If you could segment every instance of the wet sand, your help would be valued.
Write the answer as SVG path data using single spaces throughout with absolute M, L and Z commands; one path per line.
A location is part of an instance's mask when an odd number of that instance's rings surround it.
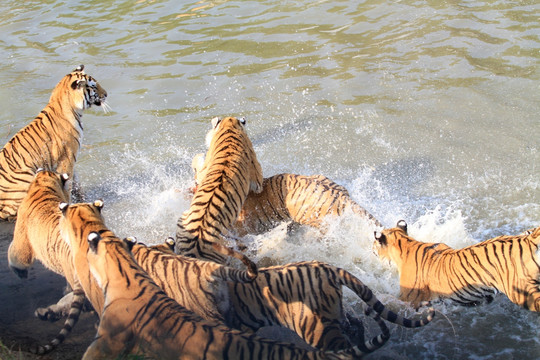
M 0 340 L 4 346 L 12 351 L 11 356 L 0 350 L 0 360 L 17 359 L 32 359 L 55 360 L 80 359 L 95 335 L 95 326 L 97 318 L 94 313 L 87 312 L 82 314 L 80 319 L 67 339 L 56 349 L 48 354 L 40 356 L 34 355 L 29 351 L 37 344 L 45 345 L 55 337 L 63 326 L 64 319 L 54 322 L 43 321 L 33 315 L 36 308 L 50 305 L 61 299 L 66 282 L 64 278 L 46 269 L 37 260 L 30 270 L 27 279 L 20 279 L 8 268 L 7 251 L 12 238 L 14 224 L 0 223 Z

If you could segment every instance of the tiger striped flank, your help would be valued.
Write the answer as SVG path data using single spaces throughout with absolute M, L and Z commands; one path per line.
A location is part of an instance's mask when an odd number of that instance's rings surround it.
M 453 249 L 443 243 L 426 243 L 415 240 L 407 235 L 407 223 L 401 219 L 396 227 L 376 234 L 375 246 L 381 258 L 388 259 L 397 265 L 400 274 L 401 300 L 410 301 L 417 307 L 421 302 L 442 298 L 448 298 L 461 305 L 475 305 L 484 301 L 490 302 L 495 294 L 502 292 L 514 303 L 529 310 L 540 312 L 540 259 L 539 255 L 540 227 L 536 228 L 514 236 L 500 236 L 460 249 Z

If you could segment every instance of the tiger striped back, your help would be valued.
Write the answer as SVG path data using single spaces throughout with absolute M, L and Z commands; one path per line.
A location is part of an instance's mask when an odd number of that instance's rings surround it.
M 148 247 L 138 244 L 133 246 L 132 251 L 136 261 L 165 293 L 190 310 L 207 319 L 218 319 L 235 328 L 256 331 L 264 326 L 279 326 L 287 328 L 296 333 L 310 345 L 316 348 L 335 351 L 356 346 L 362 349 L 368 348 L 365 343 L 356 341 L 353 343 L 348 339 L 342 299 L 342 286 L 346 286 L 357 293 L 369 307 L 373 307 L 383 318 L 406 327 L 415 327 L 424 325 L 432 319 L 433 312 L 428 313 L 423 319 L 414 321 L 401 317 L 386 309 L 373 295 L 370 289 L 354 276 L 346 271 L 321 262 L 304 262 L 259 269 L 259 274 L 253 282 L 242 282 L 229 276 L 230 268 L 215 263 L 162 253 L 158 250 L 161 246 Z
M 84 302 L 84 295 L 71 261 L 72 256 L 69 247 L 61 238 L 59 231 L 59 223 L 60 213 L 58 206 L 68 198 L 67 183 L 68 178 L 67 174 L 60 175 L 54 172 L 40 170 L 35 176 L 19 208 L 19 214 L 15 227 L 12 241 L 8 249 L 8 262 L 11 269 L 21 278 L 27 278 L 28 270 L 37 258 L 45 267 L 66 278 L 73 291 L 74 296 L 63 328 L 57 337 L 45 346 L 38 346 L 37 353 L 42 354 L 50 351 L 60 344 L 71 331 L 78 319 Z
M 279 174 L 264 179 L 262 192 L 258 194 L 250 193 L 247 198 L 236 222 L 233 227 L 237 235 L 242 236 L 249 234 L 259 234 L 272 228 L 282 221 L 293 221 L 300 224 L 312 226 L 325 230 L 325 225 L 324 217 L 329 216 L 339 216 L 349 209 L 369 222 L 375 228 L 382 228 L 382 224 L 377 219 L 364 209 L 351 198 L 346 188 L 321 175 L 309 176 L 290 174 Z
M 288 343 L 281 343 L 257 337 L 253 334 L 228 328 L 216 321 L 206 320 L 189 311 L 167 296 L 163 292 L 136 263 L 129 251 L 129 245 L 112 236 L 101 236 L 97 231 L 88 235 L 88 245 L 83 246 L 71 244 L 75 252 L 86 252 L 91 274 L 101 286 L 107 306 L 102 309 L 97 336 L 84 354 L 83 359 L 108 359 L 127 354 L 133 354 L 146 357 L 164 359 L 177 359 L 182 358 L 203 359 L 346 359 L 362 355 L 360 349 L 353 349 L 336 353 L 305 350 Z M 80 278 L 86 278 L 86 275 L 79 273 Z M 70 241 L 86 241 L 71 238 Z M 380 335 L 379 340 L 384 341 L 384 336 Z
M 396 228 L 388 229 L 376 235 L 375 245 L 381 258 L 389 259 L 397 265 L 400 275 L 401 299 L 418 306 L 421 302 L 439 298 L 447 298 L 464 305 L 476 304 L 485 300 L 491 301 L 496 292 L 502 292 L 513 302 L 532 311 L 540 311 L 540 254 L 539 250 L 540 234 L 540 227 L 515 236 L 499 236 L 462 249 L 453 249 L 444 244 L 419 242 L 408 236 L 406 223 L 401 219 Z
M 80 251 L 74 251 L 73 246 L 75 239 L 86 238 L 90 232 L 97 232 L 105 236 L 114 234 L 106 227 L 104 219 L 101 213 L 104 204 L 101 200 L 97 200 L 92 203 L 81 203 L 75 204 L 61 203 L 59 206 L 61 213 L 59 223 L 60 233 L 64 241 L 71 251 L 72 261 L 75 271 L 86 296 L 99 316 L 104 305 L 104 300 L 103 293 L 94 279 L 90 274 L 88 266 L 88 262 L 84 248 Z M 81 246 L 87 246 L 87 242 L 83 242 Z
M 345 270 L 322 262 L 312 261 L 286 264 L 259 269 L 259 275 L 253 282 L 244 284 L 229 282 L 229 291 L 232 297 L 232 303 L 234 310 L 234 325 L 256 330 L 261 327 L 275 325 L 287 327 L 296 333 L 309 344 L 317 348 L 335 351 L 351 347 L 351 343 L 347 336 L 346 321 L 344 317 L 342 286 L 347 287 L 359 296 L 364 302 L 384 319 L 402 326 L 410 328 L 424 326 L 433 319 L 434 313 L 433 308 L 419 320 L 409 320 L 387 309 L 374 295 L 370 289 L 357 278 Z
M 133 244 L 131 250 L 134 258 L 141 267 L 166 294 L 191 311 L 206 319 L 213 319 L 223 321 L 228 317 L 231 307 L 229 289 L 226 281 L 237 282 L 247 282 L 252 280 L 245 276 L 245 272 L 210 261 L 205 261 L 171 253 L 169 243 L 149 246 L 139 243 Z M 136 242 L 135 238 L 127 238 L 126 241 Z
M 262 188 L 262 169 L 257 159 L 251 142 L 244 128 L 245 120 L 228 117 L 222 120 L 217 118 L 212 119 L 213 128 L 207 135 L 209 147 L 202 170 L 204 175 L 195 193 L 189 208 L 178 221 L 176 238 L 177 252 L 184 255 L 222 263 L 225 263 L 227 256 L 232 256 L 240 259 L 248 266 L 248 270 L 253 277 L 256 275 L 256 267 L 247 257 L 223 245 L 221 236 L 236 220 L 249 191 L 260 192 Z
M 66 76 L 55 86 L 48 104 L 34 120 L 13 136 L 3 148 L 0 154 L 0 220 L 12 220 L 16 218 L 18 208 L 34 176 L 39 168 L 67 174 L 73 178 L 73 168 L 80 145 L 83 130 L 81 121 L 82 111 L 94 105 L 104 105 L 107 94 L 95 79 L 84 73 L 82 65 Z

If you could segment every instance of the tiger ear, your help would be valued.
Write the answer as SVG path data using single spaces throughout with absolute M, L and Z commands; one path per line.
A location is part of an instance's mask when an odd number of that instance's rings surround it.
M 71 84 L 71 88 L 74 90 L 80 89 L 82 87 L 86 84 L 86 81 L 82 80 L 74 80 Z
M 84 65 L 82 64 L 80 65 L 72 71 L 75 72 L 82 72 L 84 69 Z
M 93 204 L 101 213 L 102 207 L 103 209 L 104 204 L 103 200 L 99 199 L 97 200 L 95 200 Z
M 97 248 L 98 244 L 101 239 L 101 236 L 96 232 L 90 232 L 87 238 L 89 245 L 90 248 L 93 252 L 97 252 Z
M 387 244 L 387 240 L 385 235 L 378 231 L 374 231 L 375 239 L 379 242 L 381 246 L 386 246 Z
M 67 173 L 63 173 L 60 177 L 61 178 L 62 186 L 63 187 L 64 187 L 66 183 L 69 179 L 69 175 Z
M 397 223 L 397 227 L 404 231 L 406 235 L 407 233 L 407 224 L 405 220 L 399 220 Z
M 244 117 L 242 117 L 238 119 L 240 123 L 244 126 L 246 125 L 246 118 Z
M 128 238 L 124 238 L 123 241 L 127 246 L 130 252 L 132 250 L 133 246 L 137 243 L 137 239 L 134 237 L 126 237 Z
M 59 208 L 61 211 L 63 215 L 65 215 L 68 207 L 70 205 L 68 204 L 69 203 L 63 202 L 59 204 Z
M 212 128 L 216 128 L 219 123 L 221 122 L 221 118 L 217 117 L 215 117 L 211 120 Z
M 165 242 L 168 246 L 169 246 L 170 250 L 174 252 L 175 250 L 175 241 L 172 237 L 168 237 Z

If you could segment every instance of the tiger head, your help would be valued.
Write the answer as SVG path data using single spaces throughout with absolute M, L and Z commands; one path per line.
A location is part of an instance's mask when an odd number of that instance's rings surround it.
M 216 117 L 211 120 L 212 128 L 206 135 L 206 143 L 207 147 L 211 147 L 211 143 L 214 135 L 224 129 L 233 128 L 244 132 L 245 130 L 246 121 L 245 118 L 240 118 L 238 119 L 234 117 L 227 117 L 222 119 L 218 117 Z
M 96 280 L 100 287 L 103 289 L 108 281 L 110 276 L 112 276 L 118 280 L 117 274 L 111 273 L 110 264 L 114 264 L 118 263 L 118 259 L 109 259 L 110 255 L 121 251 L 125 257 L 130 257 L 131 250 L 136 242 L 127 240 L 121 241 L 115 237 L 103 237 L 97 232 L 92 231 L 87 235 L 88 249 L 86 255 L 90 272 Z
M 375 233 L 374 247 L 380 258 L 396 263 L 401 270 L 402 256 L 402 252 L 405 247 L 405 245 L 410 239 L 407 233 L 407 223 L 403 220 L 399 220 L 395 228 L 386 229 L 381 232 L 377 231 Z
M 84 72 L 84 65 L 80 65 L 74 70 L 63 78 L 56 86 L 51 95 L 49 102 L 68 105 L 67 109 L 72 109 L 81 115 L 83 110 L 89 108 L 93 105 L 102 106 L 105 111 L 107 108 L 105 102 L 107 97 L 107 93 L 93 77 Z
M 164 243 L 159 244 L 150 246 L 150 248 L 155 249 L 153 250 L 158 250 L 161 252 L 169 254 L 175 254 L 175 241 L 172 237 L 168 237 L 165 241 Z
M 51 194 L 54 194 L 60 198 L 68 199 L 68 188 L 66 184 L 69 179 L 68 174 L 59 174 L 55 172 L 38 169 L 38 171 L 29 187 L 27 194 L 19 210 L 19 214 L 14 234 L 13 240 L 8 249 L 8 261 L 10 269 L 21 278 L 26 278 L 28 275 L 28 269 L 33 264 L 35 256 L 33 248 L 29 240 L 29 236 L 34 236 L 38 233 L 45 234 L 49 231 L 48 227 L 56 226 L 53 219 L 51 224 L 45 224 L 42 222 L 43 216 L 34 212 L 41 209 L 43 199 L 51 199 Z M 39 229 L 34 229 L 33 223 L 39 222 Z M 36 241 L 41 241 L 41 239 L 33 239 Z
M 78 251 L 80 246 L 86 246 L 86 240 L 90 232 L 95 231 L 104 232 L 109 230 L 105 226 L 101 212 L 104 205 L 103 200 L 97 200 L 92 203 L 82 203 L 74 204 L 60 203 L 59 207 L 62 213 L 59 223 L 60 233 L 63 239 L 68 243 L 74 254 Z

